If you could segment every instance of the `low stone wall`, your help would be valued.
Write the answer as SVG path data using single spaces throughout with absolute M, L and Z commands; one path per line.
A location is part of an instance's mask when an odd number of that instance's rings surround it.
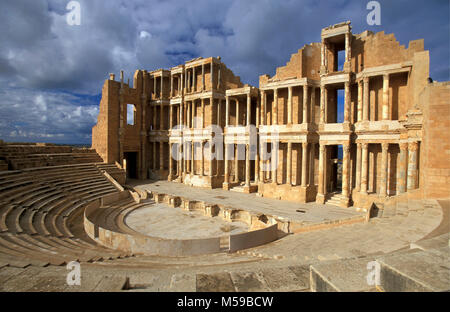
M 188 200 L 180 197 L 165 194 L 149 193 L 147 197 L 153 198 L 155 202 L 167 204 L 171 207 L 180 207 L 185 210 L 192 210 L 202 211 L 205 215 L 213 217 L 218 216 L 230 221 L 235 220 L 246 222 L 251 228 L 256 229 L 245 233 L 198 239 L 169 239 L 147 236 L 130 229 L 124 224 L 118 226 L 127 228 L 126 232 L 119 232 L 104 228 L 95 223 L 90 217 L 93 211 L 109 203 L 120 200 L 133 195 L 130 191 L 124 191 L 117 194 L 109 195 L 89 203 L 84 210 L 84 227 L 88 236 L 100 244 L 109 248 L 134 253 L 138 253 L 150 255 L 175 256 L 173 257 L 215 253 L 226 251 L 233 252 L 246 248 L 255 247 L 276 240 L 278 236 L 278 226 L 274 219 L 259 215 L 252 215 L 248 212 L 197 201 Z M 223 246 L 224 241 L 228 241 L 228 246 Z M 138 193 L 142 196 L 142 192 Z

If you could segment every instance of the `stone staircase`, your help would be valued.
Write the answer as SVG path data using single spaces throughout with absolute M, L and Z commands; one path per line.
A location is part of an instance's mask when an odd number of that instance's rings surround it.
M 344 199 L 341 193 L 332 193 L 334 194 L 330 194 L 329 198 L 327 199 L 325 203 L 330 205 L 339 206 L 341 205 L 343 199 Z

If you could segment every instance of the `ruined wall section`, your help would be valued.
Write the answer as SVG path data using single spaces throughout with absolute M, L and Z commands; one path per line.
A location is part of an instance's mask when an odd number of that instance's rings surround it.
M 430 83 L 419 99 L 424 103 L 423 116 L 424 123 L 423 126 L 423 141 L 421 155 L 421 168 L 423 168 L 420 180 L 421 184 L 420 186 L 424 192 L 424 198 L 450 198 L 450 192 L 449 188 L 450 180 L 450 140 L 448 134 L 448 130 L 450 127 L 450 82 Z
M 221 82 L 219 90 L 223 92 L 224 92 L 229 89 L 240 88 L 244 86 L 244 85 L 241 81 L 240 77 L 235 75 L 234 74 L 224 63 L 221 63 L 220 66 L 221 74 L 220 72 L 221 78 Z M 218 77 L 215 78 L 218 79 Z M 217 81 L 219 80 L 214 80 Z
M 306 45 L 299 49 L 297 53 L 291 55 L 290 59 L 285 66 L 279 67 L 276 69 L 276 73 L 271 79 L 278 80 L 284 80 L 292 78 L 302 78 L 306 77 L 312 79 L 320 79 L 319 73 L 321 58 L 320 49 L 320 43 L 312 43 Z M 264 77 L 263 80 L 264 83 Z
M 92 129 L 92 146 L 106 163 L 113 163 L 118 159 L 119 141 L 118 137 L 119 121 L 119 95 L 120 83 L 110 80 L 105 80 L 102 90 L 102 97 L 100 103 L 99 113 L 96 125 Z

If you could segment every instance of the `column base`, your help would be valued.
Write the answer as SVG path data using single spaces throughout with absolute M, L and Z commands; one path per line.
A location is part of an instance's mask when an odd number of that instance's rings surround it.
M 320 204 L 324 204 L 326 200 L 326 198 L 325 194 L 319 194 L 319 192 L 316 196 L 316 203 Z

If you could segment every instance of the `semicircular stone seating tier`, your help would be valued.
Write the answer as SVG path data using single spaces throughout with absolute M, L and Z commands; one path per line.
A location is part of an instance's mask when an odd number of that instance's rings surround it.
M 120 192 L 105 176 L 93 162 L 84 164 L 32 168 L 20 170 L 0 172 L 0 256 L 6 260 L 11 259 L 32 259 L 36 264 L 43 265 L 50 264 L 59 265 L 73 261 L 88 262 L 132 256 L 130 253 L 116 251 L 100 246 L 86 236 L 82 228 L 82 213 L 85 206 L 95 200 L 107 195 L 116 194 Z

